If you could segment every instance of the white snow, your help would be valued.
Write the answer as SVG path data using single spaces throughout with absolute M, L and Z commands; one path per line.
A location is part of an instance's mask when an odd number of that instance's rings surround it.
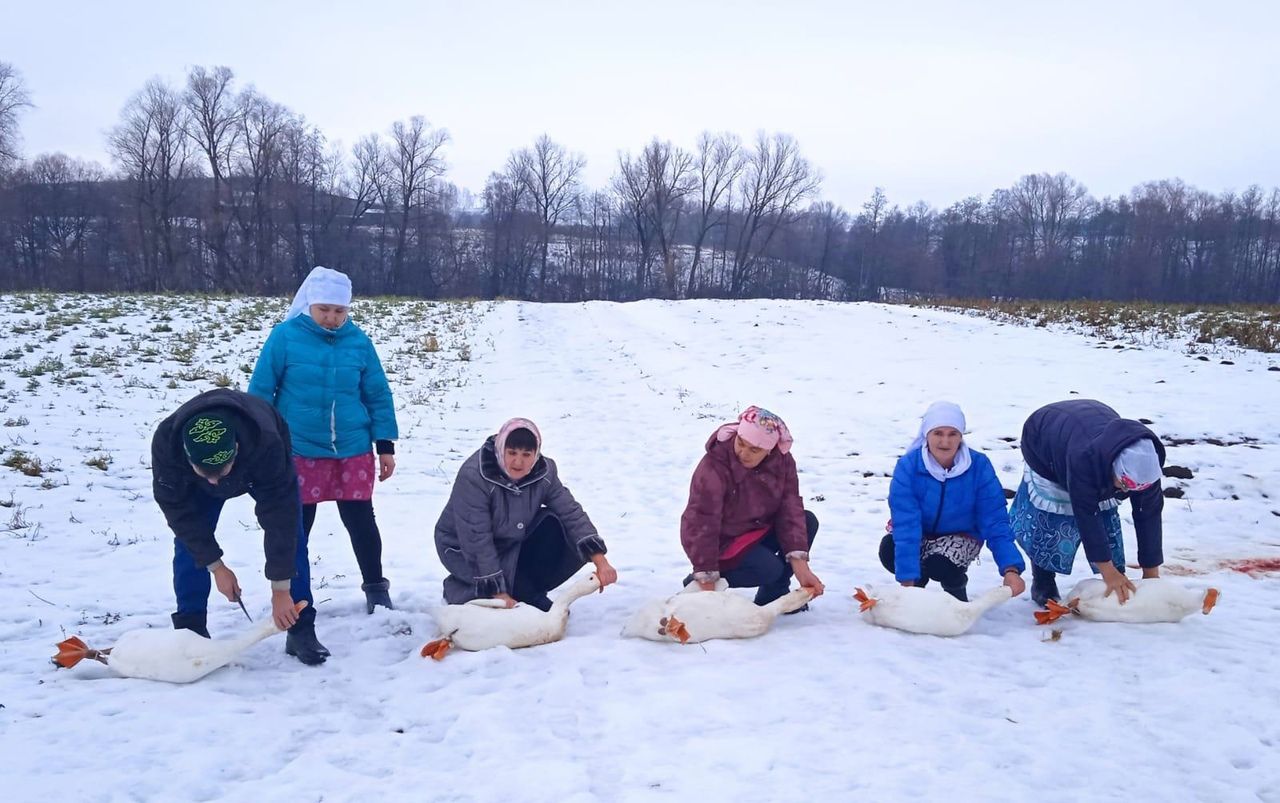
M 1195 360 L 1173 346 L 1117 349 L 1080 335 L 913 308 L 810 302 L 475 303 L 357 302 L 356 317 L 375 340 L 392 377 L 401 425 L 397 474 L 374 495 L 396 611 L 367 616 L 350 547 L 332 504 L 322 506 L 311 541 L 318 633 L 334 657 L 315 669 L 286 656 L 277 637 L 190 687 L 119 678 L 97 663 L 59 671 L 48 660 L 65 634 L 104 648 L 129 629 L 169 626 L 171 537 L 150 495 L 149 442 L 155 423 L 222 373 L 239 387 L 283 301 L 64 296 L 0 297 L 0 462 L 21 450 L 58 470 L 31 477 L 0 467 L 0 773 L 6 799 L 165 800 L 738 801 L 896 799 L 1280 801 L 1280 575 L 1223 570 L 1220 560 L 1280 556 L 1280 377 L 1275 356 L 1235 353 L 1232 366 Z M 1165 509 L 1167 573 L 1190 586 L 1223 589 L 1215 612 L 1173 624 L 1137 626 L 1064 620 L 1059 641 L 1035 625 L 1026 594 L 992 611 L 962 638 L 915 636 L 868 625 L 851 597 L 856 585 L 889 581 L 875 554 L 887 515 L 887 477 L 927 403 L 945 397 L 965 407 L 972 446 L 986 451 L 1010 490 L 1023 469 L 1013 443 L 1027 414 L 1043 403 L 1077 396 L 1101 399 L 1167 437 L 1223 440 L 1170 447 L 1169 461 L 1195 472 Z M 620 583 L 575 604 L 564 641 L 527 650 L 454 651 L 439 663 L 419 658 L 443 579 L 430 534 L 458 467 L 504 419 L 517 414 L 537 421 L 565 480 L 607 539 Z M 712 429 L 752 402 L 782 414 L 795 434 L 803 497 L 822 522 L 811 565 L 828 587 L 809 612 L 781 618 L 761 639 L 683 647 L 619 638 L 620 627 L 643 602 L 675 591 L 687 568 L 677 534 L 690 474 Z M 228 503 L 218 534 L 256 620 L 269 610 L 260 536 L 247 498 Z M 247 626 L 238 607 L 213 594 L 209 627 L 226 636 Z M 986 555 L 970 574 L 972 592 L 1000 582 Z M 39 376 L 18 377 L 53 356 L 63 365 Z M 1127 557 L 1137 557 L 1125 504 Z M 440 351 L 424 351 L 425 334 L 435 333 Z M 1081 556 L 1069 581 L 1089 575 Z M 107 454 L 105 472 L 85 462 Z

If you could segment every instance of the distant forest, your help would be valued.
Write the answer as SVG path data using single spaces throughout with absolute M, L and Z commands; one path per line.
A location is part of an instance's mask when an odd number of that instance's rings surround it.
M 448 132 L 414 116 L 339 151 L 299 114 L 237 81 L 227 67 L 193 67 L 180 87 L 154 78 L 126 103 L 107 139 L 110 167 L 52 152 L 24 158 L 20 151 L 22 114 L 33 102 L 16 67 L 0 61 L 0 289 L 288 293 L 314 264 L 350 272 L 359 295 L 515 298 L 554 301 L 713 297 L 767 297 L 875 300 L 902 293 L 952 297 L 1140 300 L 1209 303 L 1280 303 L 1280 189 L 1248 188 L 1215 196 L 1174 179 L 1143 183 L 1127 195 L 1098 200 L 1069 175 L 1030 174 L 984 199 L 974 195 L 939 211 L 922 202 L 899 207 L 879 189 L 854 212 L 820 199 L 821 175 L 786 134 L 760 134 L 748 143 L 729 133 L 705 133 L 688 149 L 655 138 L 638 153 L 620 155 L 608 187 L 583 186 L 584 158 L 546 136 L 509 154 L 476 197 L 448 182 Z

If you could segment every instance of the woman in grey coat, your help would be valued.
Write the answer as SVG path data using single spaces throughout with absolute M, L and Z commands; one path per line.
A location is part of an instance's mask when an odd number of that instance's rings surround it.
M 455 605 L 479 598 L 501 599 L 511 606 L 521 601 L 547 611 L 551 604 L 546 593 L 569 579 L 590 560 L 603 587 L 617 581 L 617 573 L 606 558 L 606 546 L 583 509 L 560 481 L 555 462 L 541 454 L 541 436 L 536 426 L 528 419 L 514 418 L 505 423 L 460 469 L 447 504 L 435 527 L 435 543 L 440 559 L 449 573 L 443 584 L 445 601 Z

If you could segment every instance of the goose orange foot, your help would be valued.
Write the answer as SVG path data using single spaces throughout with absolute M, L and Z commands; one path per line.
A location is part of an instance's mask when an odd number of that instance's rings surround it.
M 430 658 L 436 661 L 442 660 L 452 647 L 452 641 L 448 638 L 442 638 L 429 642 L 423 646 L 420 652 L 421 657 L 426 658 Z
M 869 597 L 863 589 L 859 587 L 854 595 L 854 599 L 860 603 L 860 612 L 864 613 L 872 608 L 877 604 L 878 600 L 874 598 Z
M 1072 607 L 1062 605 L 1056 601 L 1051 599 L 1046 602 L 1046 611 L 1036 611 L 1034 615 L 1038 625 L 1044 625 L 1056 621 L 1063 616 L 1072 612 Z
M 108 662 L 106 656 L 112 651 L 108 649 L 99 651 L 90 648 L 78 637 L 73 636 L 57 644 L 58 652 L 52 659 L 53 663 L 62 668 L 71 668 L 84 659 L 93 659 L 105 664 Z

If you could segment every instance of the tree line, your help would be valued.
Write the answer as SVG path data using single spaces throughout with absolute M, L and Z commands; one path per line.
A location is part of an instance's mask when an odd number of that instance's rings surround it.
M 53 152 L 24 159 L 19 151 L 21 114 L 32 104 L 17 69 L 0 61 L 0 289 L 288 293 L 315 263 L 350 272 L 360 293 L 440 297 L 474 296 L 558 300 L 718 297 L 786 297 L 877 300 L 899 293 L 951 296 L 1280 303 L 1280 189 L 1208 193 L 1175 179 L 1149 182 L 1118 198 L 1095 199 L 1070 175 L 1032 174 L 984 198 L 972 196 L 939 210 L 920 202 L 901 208 L 879 189 L 853 212 L 820 198 L 821 175 L 786 133 L 761 133 L 748 143 L 731 133 L 704 132 L 688 149 L 655 137 L 637 153 L 621 153 L 607 187 L 584 185 L 585 158 L 545 135 L 509 154 L 477 196 L 447 181 L 448 132 L 415 115 L 340 149 L 304 117 L 249 86 L 239 87 L 227 67 L 194 67 L 179 86 L 154 78 L 128 101 L 107 137 L 110 167 Z

